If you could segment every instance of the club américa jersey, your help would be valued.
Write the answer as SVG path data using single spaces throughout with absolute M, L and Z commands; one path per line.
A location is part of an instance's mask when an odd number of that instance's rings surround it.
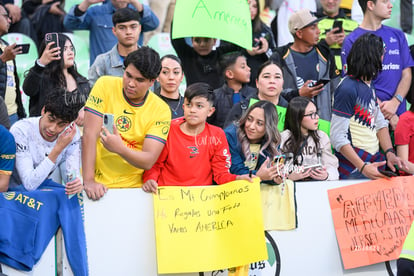
M 153 139 L 165 144 L 170 127 L 171 117 L 171 112 L 169 106 L 160 98 L 149 90 L 144 100 L 139 103 L 134 103 L 130 102 L 123 92 L 123 81 L 121 77 L 107 76 L 102 76 L 95 84 L 90 94 L 85 107 L 85 111 L 90 112 L 97 116 L 102 117 L 104 113 L 109 113 L 114 115 L 114 123 L 125 145 L 131 149 L 141 151 L 145 139 Z M 136 167 L 130 164 L 120 156 L 105 149 L 98 138 L 96 146 L 95 177 L 95 181 L 103 184 L 109 188 L 133 188 L 142 186 L 142 178 L 143 170 Z

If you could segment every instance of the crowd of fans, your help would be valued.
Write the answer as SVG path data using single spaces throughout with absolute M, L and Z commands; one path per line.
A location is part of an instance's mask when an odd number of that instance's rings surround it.
M 78 73 L 75 62 L 76 47 L 68 36 L 59 32 L 55 41 L 47 40 L 43 32 L 39 40 L 39 57 L 25 74 L 22 87 L 25 94 L 30 97 L 29 118 L 53 117 L 53 124 L 37 131 L 42 135 L 34 143 L 50 142 L 50 150 L 63 146 L 57 141 L 68 129 L 79 129 L 83 144 L 76 151 L 84 172 L 63 170 L 55 180 L 60 183 L 70 173 L 83 180 L 84 189 L 91 198 L 100 199 L 108 188 L 140 187 L 150 181 L 146 190 L 155 192 L 160 177 L 162 185 L 179 185 L 179 178 L 174 180 L 163 179 L 168 170 L 179 171 L 175 166 L 184 168 L 181 185 L 205 185 L 225 183 L 218 175 L 221 169 L 250 179 L 256 175 L 266 183 L 279 183 L 285 179 L 298 180 L 328 180 L 352 178 L 381 178 L 393 173 L 412 174 L 413 153 L 409 119 L 413 111 L 407 110 L 405 98 L 411 85 L 411 68 L 414 64 L 405 36 L 400 30 L 383 25 L 382 21 L 390 17 L 392 5 L 389 1 L 359 1 L 364 16 L 359 27 L 340 6 L 340 1 L 320 0 L 317 12 L 301 9 L 291 14 L 287 26 L 281 24 L 276 32 L 269 27 L 271 21 L 262 18 L 261 0 L 248 0 L 252 26 L 252 49 L 246 49 L 229 42 L 207 37 L 176 38 L 170 39 L 177 55 L 170 54 L 161 58 L 157 52 L 140 43 L 143 33 L 158 28 L 159 20 L 150 7 L 136 0 L 129 3 L 113 0 L 97 5 L 101 1 L 85 0 L 70 9 L 61 22 L 67 30 L 90 29 L 91 66 L 87 78 Z M 1 41 L 3 70 L 0 79 L 4 79 L 0 101 L 2 124 L 14 134 L 17 127 L 27 120 L 22 103 L 15 59 L 22 49 Z M 47 114 L 46 100 L 56 92 L 64 98 L 64 104 L 77 111 L 76 128 L 65 114 Z M 56 163 L 47 152 L 44 158 L 33 158 L 30 170 L 36 171 L 45 159 L 51 166 L 47 179 L 61 164 L 72 169 L 66 162 Z M 185 181 L 191 162 L 185 164 L 186 157 L 196 161 L 201 156 L 211 156 L 198 164 L 206 171 Z M 0 5 L 2 34 L 7 33 L 12 21 L 12 12 Z M 17 141 L 16 163 L 37 153 L 26 154 L 30 149 Z M 285 26 L 293 39 L 285 45 L 276 45 L 276 38 Z M 183 143 L 179 135 L 191 136 L 189 144 L 177 159 L 178 148 L 164 145 Z M 174 0 L 163 7 L 162 26 L 175 24 L 165 19 L 165 9 L 175 5 Z M 187 88 L 183 94 L 179 89 L 185 75 Z M 170 127 L 178 125 L 177 143 Z M 265 11 L 278 4 L 265 2 Z M 14 175 L 19 176 L 19 166 L 14 166 Z M 152 174 L 154 163 L 158 173 Z M 47 32 L 60 31 L 50 28 Z M 109 120 L 110 125 L 101 126 Z M 272 103 L 273 110 L 266 103 Z
M 252 181 L 252 177 L 260 177 L 262 185 L 279 185 L 287 179 L 295 181 L 318 181 L 357 178 L 376 179 L 398 174 L 414 174 L 413 108 L 407 110 L 406 98 L 412 81 L 411 69 L 414 63 L 403 31 L 381 24 L 391 16 L 391 1 L 358 0 L 364 17 L 359 25 L 349 17 L 349 10 L 340 9 L 340 0 L 321 0 L 313 5 L 315 13 L 306 8 L 294 10 L 282 23 L 284 4 L 293 4 L 297 1 L 264 1 L 265 9 L 260 9 L 260 0 L 247 0 L 250 9 L 253 45 L 249 50 L 229 42 L 207 37 L 175 38 L 170 41 L 176 54 L 162 57 L 153 49 L 143 45 L 143 33 L 157 29 L 171 31 L 175 20 L 168 20 L 168 7 L 173 8 L 175 1 L 167 1 L 157 17 L 150 7 L 137 0 L 124 1 L 110 0 L 98 5 L 103 0 L 84 0 L 65 13 L 59 2 L 38 3 L 28 0 L 23 3 L 24 16 L 16 17 L 13 7 L 0 5 L 0 35 L 6 34 L 12 25 L 27 19 L 34 20 L 28 34 L 39 44 L 39 56 L 22 81 L 23 93 L 30 97 L 28 119 L 23 108 L 15 59 L 22 49 L 0 40 L 0 122 L 5 127 L 0 127 L 0 192 L 22 184 L 26 190 L 34 190 L 48 179 L 65 184 L 67 194 L 75 194 L 84 190 L 89 198 L 99 201 L 110 188 L 142 188 L 147 192 L 157 193 L 157 186 L 179 185 L 190 186 L 222 184 L 238 179 Z M 64 32 L 82 29 L 90 30 L 90 66 L 88 76 L 82 76 L 77 70 L 75 62 L 76 46 Z M 271 7 L 279 7 L 273 20 L 260 17 Z M 57 32 L 57 41 L 46 41 L 45 33 Z M 179 87 L 185 76 L 187 86 L 183 94 Z M 288 32 L 290 38 L 282 44 Z

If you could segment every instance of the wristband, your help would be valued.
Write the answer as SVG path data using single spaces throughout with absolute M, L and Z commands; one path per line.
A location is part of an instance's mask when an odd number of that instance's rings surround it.
M 79 5 L 76 5 L 74 11 L 74 15 L 77 17 L 79 17 L 86 13 L 86 11 L 82 11 L 79 9 Z
M 362 174 L 365 167 L 368 163 L 365 162 L 364 164 L 359 171 L 361 174 Z
M 391 148 L 387 149 L 384 153 L 385 157 L 387 154 L 387 153 L 392 152 L 394 155 L 395 153 L 395 152 L 393 148 Z
M 401 95 L 397 94 L 393 96 L 400 102 L 401 103 L 402 103 L 404 99 L 403 98 Z
M 37 58 L 36 63 L 39 67 L 43 68 L 47 67 L 45 65 L 41 64 L 39 58 L 38 60 Z

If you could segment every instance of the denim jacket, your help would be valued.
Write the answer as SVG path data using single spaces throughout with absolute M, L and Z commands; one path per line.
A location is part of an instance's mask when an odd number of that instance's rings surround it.
M 123 65 L 123 60 L 119 53 L 117 49 L 118 44 L 116 44 L 111 50 L 105 53 L 98 55 L 95 61 L 89 69 L 88 76 L 90 87 L 93 87 L 94 83 L 96 82 L 98 78 L 104 75 L 118 76 L 122 77 L 124 72 Z

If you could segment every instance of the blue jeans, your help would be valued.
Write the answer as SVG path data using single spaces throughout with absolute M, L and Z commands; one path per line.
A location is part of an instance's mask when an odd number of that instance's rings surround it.
M 352 171 L 348 177 L 345 179 L 369 179 L 366 176 L 359 172 L 359 170 L 355 169 L 357 170 Z
M 19 120 L 17 113 L 15 113 L 10 115 L 9 116 L 10 126 L 11 126 L 16 122 Z

